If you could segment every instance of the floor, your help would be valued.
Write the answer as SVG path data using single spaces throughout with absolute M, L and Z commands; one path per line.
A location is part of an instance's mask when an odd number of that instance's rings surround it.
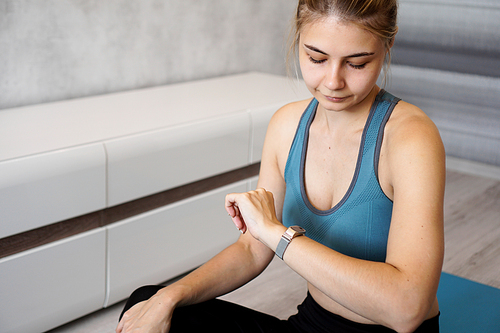
M 443 271 L 495 287 L 500 289 L 500 168 L 492 167 L 450 158 L 446 161 L 448 167 L 445 200 L 445 228 L 446 250 Z M 276 258 L 264 273 L 256 279 L 238 290 L 221 298 L 243 304 L 252 308 L 284 318 L 293 313 L 296 305 L 302 301 L 306 293 L 306 284 L 299 276 Z M 50 331 L 47 333 L 67 333 L 114 332 L 119 314 L 124 303 L 122 302 Z M 280 305 L 276 306 L 275 299 L 280 299 Z

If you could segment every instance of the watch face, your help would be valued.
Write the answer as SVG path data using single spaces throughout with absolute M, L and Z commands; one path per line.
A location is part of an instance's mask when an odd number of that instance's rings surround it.
M 305 229 L 299 226 L 294 226 L 290 227 L 290 228 L 297 232 L 301 233 L 305 233 L 306 231 Z

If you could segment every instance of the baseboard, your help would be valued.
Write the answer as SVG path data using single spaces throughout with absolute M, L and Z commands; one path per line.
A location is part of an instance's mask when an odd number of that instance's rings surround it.
M 454 157 L 447 156 L 446 161 L 446 166 L 448 170 L 460 172 L 478 176 L 492 178 L 500 181 L 500 166 L 486 164 Z

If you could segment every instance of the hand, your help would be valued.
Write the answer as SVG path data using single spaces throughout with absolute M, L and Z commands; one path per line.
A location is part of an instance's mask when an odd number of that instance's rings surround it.
M 148 300 L 138 303 L 125 312 L 116 329 L 116 333 L 165 333 L 169 331 L 171 319 L 174 307 L 168 306 L 158 292 Z
M 237 228 L 243 233 L 250 231 L 251 235 L 258 240 L 263 241 L 262 236 L 266 234 L 266 228 L 275 225 L 281 225 L 276 216 L 273 193 L 260 188 L 256 190 L 244 193 L 231 193 L 226 196 L 225 207 Z

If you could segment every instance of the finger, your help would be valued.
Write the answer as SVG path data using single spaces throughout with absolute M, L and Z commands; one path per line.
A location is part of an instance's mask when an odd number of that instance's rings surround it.
M 124 313 L 121 319 L 118 324 L 117 328 L 116 329 L 116 333 L 122 333 L 126 331 L 126 330 L 125 326 L 128 318 L 129 317 L 127 312 L 125 313 Z
M 231 203 L 227 204 L 227 202 L 225 208 L 229 216 L 234 219 L 235 218 L 239 216 L 240 214 L 238 207 L 235 203 Z
M 238 230 L 240 230 L 240 232 L 244 233 L 245 230 L 246 232 L 246 225 L 241 215 L 237 215 L 233 217 L 232 216 L 232 221 Z
M 236 213 L 234 207 L 225 207 L 226 210 L 229 216 L 232 218 L 236 216 Z
M 233 193 L 226 195 L 225 204 L 225 208 L 229 215 L 233 220 L 233 221 L 239 230 L 242 226 L 241 213 L 237 204 L 235 198 L 237 194 Z
M 234 216 L 236 217 L 237 216 L 241 216 L 241 212 L 239 207 L 236 205 L 233 206 L 233 207 L 235 214 Z
M 117 333 L 121 333 L 123 329 L 123 320 L 119 320 L 121 321 L 119 322 L 115 331 Z
M 236 193 L 230 193 L 226 195 L 225 200 L 225 205 L 226 209 L 229 208 L 233 207 L 236 201 L 235 199 Z

